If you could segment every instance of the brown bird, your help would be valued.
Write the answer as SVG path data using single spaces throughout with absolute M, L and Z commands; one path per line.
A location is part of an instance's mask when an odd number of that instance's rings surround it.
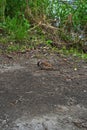
M 41 70 L 55 70 L 55 69 L 52 64 L 47 61 L 39 61 L 38 60 L 37 65 Z

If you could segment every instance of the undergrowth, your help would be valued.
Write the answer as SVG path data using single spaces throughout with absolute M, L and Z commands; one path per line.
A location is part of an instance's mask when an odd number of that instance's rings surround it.
M 8 52 L 19 51 L 24 51 L 37 48 L 39 44 L 43 46 L 43 44 L 46 44 L 46 46 L 51 46 L 52 50 L 56 50 L 60 53 L 66 54 L 71 54 L 75 56 L 78 56 L 82 58 L 87 58 L 87 54 L 83 53 L 83 44 L 87 44 L 87 34 L 86 35 L 87 29 L 87 17 L 86 13 L 87 5 L 87 0 L 81 1 L 83 0 L 78 0 L 71 3 L 66 1 L 66 2 L 54 0 L 49 1 L 49 0 L 39 0 L 33 0 L 35 1 L 29 0 L 25 0 L 27 1 L 21 0 L 22 1 L 17 0 L 13 1 L 9 0 L 6 0 L 7 3 L 5 8 L 5 12 L 3 12 L 4 18 L 5 18 L 3 22 L 0 22 L 0 46 L 2 46 L 0 50 L 0 52 L 4 51 Z M 60 48 L 59 48 L 58 44 L 63 42 L 66 43 Z M 70 43 L 70 48 L 66 49 L 68 47 L 65 46 L 69 45 Z M 85 52 L 87 52 L 86 48 Z M 76 47 L 73 46 L 75 45 Z M 87 45 L 86 46 L 87 49 Z
M 28 30 L 30 27 L 30 25 L 27 20 L 23 17 L 22 16 L 21 20 L 17 18 L 19 17 L 16 16 L 11 19 L 10 17 L 8 17 L 6 19 L 6 24 L 5 22 L 6 28 L 6 30 L 10 37 L 10 39 L 20 41 L 24 39 L 28 36 Z
M 63 49 L 58 50 L 58 48 L 54 48 L 56 47 L 52 48 L 52 51 L 63 55 L 69 56 L 78 57 L 78 58 L 87 60 L 87 54 L 85 53 L 82 52 L 84 51 L 78 51 L 78 50 L 74 48 L 66 49 L 66 47 L 61 48 Z

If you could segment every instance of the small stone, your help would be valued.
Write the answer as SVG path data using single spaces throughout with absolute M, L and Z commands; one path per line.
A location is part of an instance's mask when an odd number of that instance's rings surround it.
M 84 92 L 84 93 L 87 92 L 85 89 Z
M 7 121 L 5 120 L 3 120 L 2 123 L 2 125 L 6 125 Z

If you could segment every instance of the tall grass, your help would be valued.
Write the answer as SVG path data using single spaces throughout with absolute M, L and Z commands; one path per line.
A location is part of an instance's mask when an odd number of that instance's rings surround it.
M 15 39 L 20 41 L 21 40 L 25 39 L 26 38 L 28 34 L 28 30 L 30 27 L 30 25 L 28 21 L 24 18 L 23 17 L 20 19 L 16 16 L 12 18 L 10 18 L 9 15 L 6 19 L 6 20 L 5 24 L 7 33 L 10 35 L 10 39 Z

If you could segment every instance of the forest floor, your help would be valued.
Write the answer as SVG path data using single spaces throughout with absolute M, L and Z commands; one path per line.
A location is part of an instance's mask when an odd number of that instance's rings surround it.
M 0 55 L 0 130 L 87 130 L 87 61 L 84 60 L 76 57 L 69 56 L 65 56 L 61 54 L 53 52 L 48 51 L 45 47 L 43 49 L 41 48 L 28 52 L 21 54 L 20 52 L 16 53 L 9 54 L 4 54 Z M 37 66 L 37 61 L 40 60 L 45 60 L 43 59 L 50 61 L 57 69 L 56 71 L 52 70 L 51 71 L 45 70 L 40 70 Z

